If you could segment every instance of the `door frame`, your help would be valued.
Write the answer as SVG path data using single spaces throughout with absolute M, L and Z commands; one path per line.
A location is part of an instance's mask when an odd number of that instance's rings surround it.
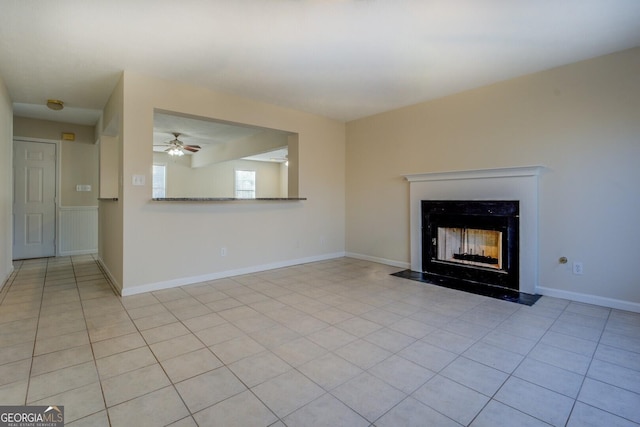
M 61 151 L 61 140 L 56 140 L 40 138 L 25 137 L 13 135 L 12 146 L 16 142 L 24 142 L 47 143 L 55 145 L 55 153 L 56 157 L 55 162 L 55 176 L 54 219 L 54 256 L 60 256 L 59 251 L 59 226 L 58 221 L 60 205 L 60 193 L 61 171 L 60 172 L 61 161 L 60 157 Z M 12 199 L 12 218 L 14 214 L 13 209 L 13 205 L 15 202 L 15 189 L 11 188 L 14 192 Z M 15 167 L 14 160 L 12 157 L 12 178 L 15 171 Z M 15 232 L 15 220 L 12 220 L 12 236 Z M 12 244 L 12 260 L 13 258 L 13 248 L 14 244 Z M 15 235 L 13 239 L 15 243 Z

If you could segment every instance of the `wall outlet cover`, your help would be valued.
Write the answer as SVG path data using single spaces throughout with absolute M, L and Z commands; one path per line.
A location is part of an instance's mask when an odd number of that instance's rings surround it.
M 584 273 L 583 268 L 583 263 L 581 262 L 574 262 L 573 265 L 573 274 L 577 275 L 581 275 Z

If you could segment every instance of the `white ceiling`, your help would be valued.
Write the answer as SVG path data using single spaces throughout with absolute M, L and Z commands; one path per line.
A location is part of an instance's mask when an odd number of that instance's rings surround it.
M 172 80 L 180 81 L 342 120 L 347 121 L 511 78 L 640 45 L 640 0 L 169 0 L 0 0 L 0 74 L 6 83 L 17 113 L 24 116 L 45 115 L 47 119 L 81 123 L 94 123 L 124 69 Z M 42 107 L 48 98 L 62 99 L 67 107 L 56 115 Z
M 186 145 L 198 145 L 204 149 L 207 145 L 224 144 L 261 134 L 279 135 L 284 142 L 289 132 L 246 125 L 226 122 L 183 114 L 172 113 L 161 111 L 154 111 L 154 117 L 153 150 L 157 152 L 165 152 L 169 146 L 168 142 L 174 140 L 174 134 L 179 133 L 178 139 Z M 284 148 L 267 152 L 258 152 L 254 155 L 244 159 L 260 161 L 271 161 L 284 162 L 289 150 Z M 185 154 L 190 155 L 190 151 L 184 150 Z
M 221 144 L 242 138 L 246 138 L 261 132 L 262 130 L 258 128 L 227 123 L 188 116 L 159 112 L 154 112 L 154 135 L 153 140 L 154 144 L 160 144 L 165 143 L 174 139 L 174 133 L 180 133 L 179 140 L 188 145 Z

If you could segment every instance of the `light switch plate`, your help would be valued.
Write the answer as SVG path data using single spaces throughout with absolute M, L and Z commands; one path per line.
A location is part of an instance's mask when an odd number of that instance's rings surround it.
M 145 184 L 145 175 L 133 175 L 132 182 L 133 185 L 136 186 L 144 186 Z

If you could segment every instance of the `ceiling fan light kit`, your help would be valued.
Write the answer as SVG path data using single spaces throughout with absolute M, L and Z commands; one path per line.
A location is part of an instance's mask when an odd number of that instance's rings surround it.
M 198 152 L 202 148 L 198 145 L 187 145 L 182 142 L 177 138 L 182 134 L 173 131 L 174 139 L 163 144 L 160 145 L 170 147 L 163 151 L 172 156 L 181 156 L 185 155 L 184 150 L 194 153 Z
M 174 156 L 183 156 L 184 154 L 184 153 L 180 148 L 176 147 L 172 147 L 167 150 L 167 151 L 169 155 Z

